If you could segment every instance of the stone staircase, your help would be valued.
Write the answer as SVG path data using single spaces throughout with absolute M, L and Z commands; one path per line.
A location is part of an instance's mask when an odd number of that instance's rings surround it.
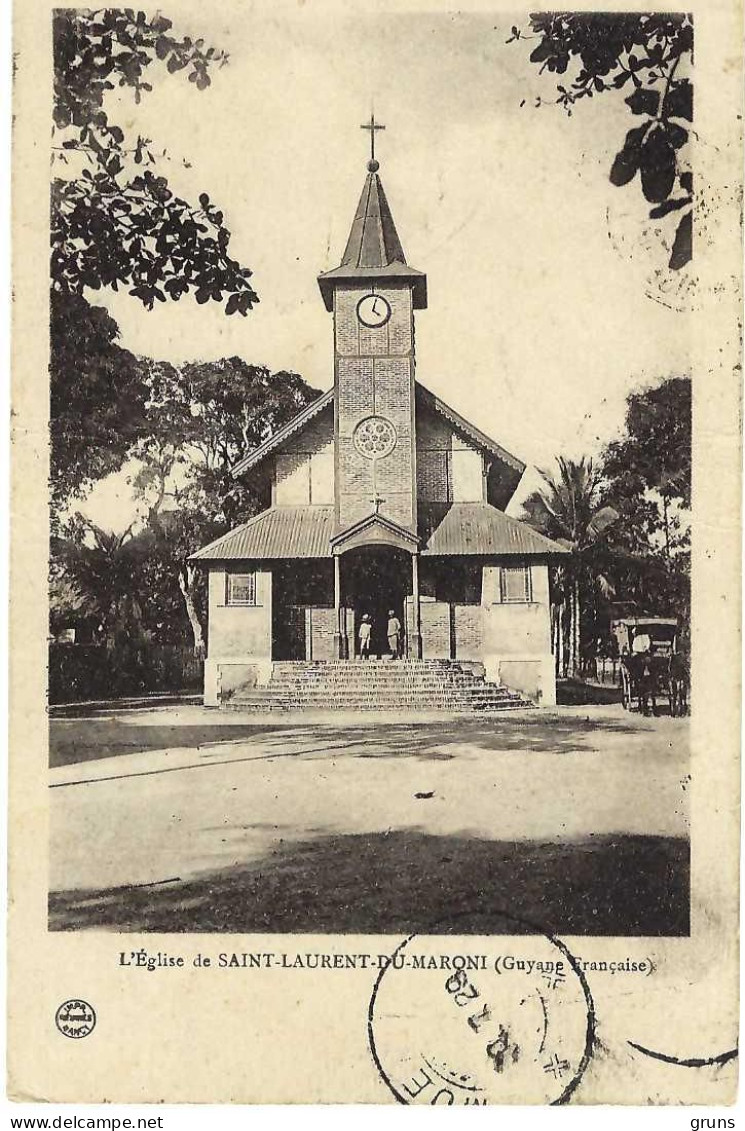
M 308 710 L 319 711 L 499 711 L 532 706 L 529 701 L 503 687 L 486 681 L 483 675 L 456 661 L 371 659 L 364 661 L 321 661 L 273 662 L 270 682 L 260 687 L 242 686 L 223 698 L 221 706 L 230 709 L 261 712 Z

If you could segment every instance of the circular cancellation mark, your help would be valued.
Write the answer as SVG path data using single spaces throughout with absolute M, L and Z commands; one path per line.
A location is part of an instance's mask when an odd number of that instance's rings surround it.
M 437 935 L 413 935 L 400 944 L 377 979 L 369 1006 L 368 1031 L 371 1053 L 383 1081 L 401 1104 L 565 1104 L 574 1093 L 590 1060 L 594 1046 L 595 1016 L 589 986 L 577 962 L 561 941 L 505 913 L 496 932 L 493 913 L 480 931 L 479 915 L 464 914 L 436 925 Z M 463 956 L 464 936 L 470 936 L 472 947 L 489 951 L 490 958 L 479 963 L 477 969 L 467 968 Z

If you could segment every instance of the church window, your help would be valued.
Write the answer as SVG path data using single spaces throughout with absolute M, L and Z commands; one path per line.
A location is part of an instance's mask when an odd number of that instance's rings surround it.
M 353 436 L 354 445 L 360 454 L 369 459 L 383 458 L 392 451 L 396 443 L 396 432 L 394 426 L 387 418 L 380 416 L 369 416 L 363 420 L 356 426 Z
M 227 605 L 256 606 L 256 575 L 254 571 L 250 573 L 227 573 L 226 600 Z
M 529 566 L 522 564 L 514 566 L 503 566 L 501 570 L 501 602 L 506 603 L 529 603 L 531 599 L 531 582 Z

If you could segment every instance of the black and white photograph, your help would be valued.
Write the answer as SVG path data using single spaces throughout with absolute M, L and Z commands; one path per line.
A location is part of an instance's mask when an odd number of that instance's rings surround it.
M 691 271 L 693 24 L 688 16 L 437 17 L 348 15 L 337 29 L 346 68 L 324 76 L 332 84 L 358 78 L 344 102 L 330 89 L 327 120 L 302 86 L 313 77 L 313 33 L 325 44 L 324 23 L 304 28 L 302 59 L 248 18 L 224 35 L 111 9 L 56 13 L 52 212 L 50 729 L 53 777 L 50 927 L 61 930 L 410 932 L 461 908 L 506 909 L 571 934 L 686 935 L 688 928 L 688 683 L 690 627 L 691 379 L 686 322 Z M 247 74 L 266 97 L 256 66 L 274 70 L 278 101 L 265 103 L 258 150 L 245 116 Z M 160 91 L 183 100 L 183 112 L 159 122 Z M 525 232 L 543 234 L 524 257 Z
M 633 1103 L 674 1103 L 732 1088 L 737 1034 L 722 1011 L 694 1040 L 679 992 L 702 926 L 721 943 L 737 899 L 728 862 L 708 893 L 729 892 L 714 914 L 696 886 L 718 835 L 736 837 L 737 791 L 726 785 L 736 758 L 739 596 L 727 510 L 738 491 L 739 397 L 738 259 L 716 257 L 738 238 L 740 132 L 731 98 L 712 132 L 711 30 L 699 11 L 531 11 L 481 5 L 198 4 L 178 0 L 157 9 L 45 7 L 33 60 L 49 72 L 48 98 L 34 103 L 34 161 L 48 162 L 49 269 L 32 255 L 39 349 L 48 330 L 48 370 L 37 372 L 24 467 L 40 491 L 14 598 L 47 666 L 36 704 L 48 770 L 36 769 L 35 909 L 56 969 L 76 968 L 48 1009 L 57 1033 L 103 1047 L 128 985 L 155 988 L 176 1009 L 168 968 L 184 966 L 201 993 L 262 994 L 273 978 L 353 986 L 346 1008 L 360 1013 L 351 1056 L 371 1077 L 345 1094 L 324 1077 L 281 1087 L 272 1051 L 268 1077 L 241 1082 L 194 1064 L 181 1080 L 185 1098 L 254 1102 L 617 1103 L 628 1057 Z M 76 1095 L 127 1101 L 129 1084 L 96 1068 Z M 475 1002 L 466 1022 L 485 1048 L 466 1055 L 446 1010 Z M 228 997 L 211 999 L 204 1026 L 238 1023 Z M 690 982 L 688 1002 L 721 1000 L 710 973 Z M 644 1020 L 642 1002 L 672 1023 L 669 1033 Z M 742 64 L 737 49 L 721 86 L 723 100 Z M 145 1099 L 182 1098 L 153 1083 Z

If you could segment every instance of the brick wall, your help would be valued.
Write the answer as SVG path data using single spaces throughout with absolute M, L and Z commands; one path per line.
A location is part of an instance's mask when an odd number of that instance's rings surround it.
M 336 627 L 336 613 L 333 608 L 317 607 L 305 609 L 306 617 L 306 639 L 310 644 L 306 658 L 314 660 L 330 660 L 334 658 L 334 635 Z
M 336 288 L 334 314 L 335 338 L 335 348 L 337 356 L 400 356 L 410 354 L 413 348 L 413 333 L 411 293 L 408 285 L 346 284 Z M 356 310 L 359 299 L 370 293 L 380 294 L 391 306 L 391 317 L 385 326 L 378 328 L 369 328 L 362 326 L 357 317 Z
M 424 598 L 420 598 L 420 614 L 423 658 L 450 658 L 451 651 L 450 640 L 450 605 L 445 602 L 439 602 Z
M 356 308 L 360 298 L 374 289 L 368 286 L 346 285 L 337 289 L 335 303 L 335 325 L 338 434 L 338 493 L 340 526 L 344 528 L 371 514 L 375 495 L 382 497 L 379 513 L 413 530 L 415 522 L 415 502 L 413 488 L 412 413 L 413 381 L 411 293 L 409 287 L 376 287 L 376 292 L 384 296 L 391 305 L 393 315 L 385 326 L 375 329 L 364 328 L 357 319 Z M 358 452 L 353 443 L 354 430 L 362 420 L 371 415 L 379 415 L 388 419 L 396 430 L 396 445 L 391 453 L 376 461 L 374 483 L 372 461 Z
M 417 489 L 418 499 L 424 502 L 447 502 L 451 500 L 449 465 L 449 452 L 441 450 L 422 449 L 418 441 L 417 446 Z
M 482 501 L 484 494 L 482 453 L 456 432 L 440 415 L 424 409 L 417 413 L 416 428 L 417 492 L 420 500 L 430 502 L 469 502 Z
M 455 655 L 457 659 L 481 659 L 483 646 L 483 612 L 480 605 L 457 605 L 453 605 L 453 614 L 455 637 Z

